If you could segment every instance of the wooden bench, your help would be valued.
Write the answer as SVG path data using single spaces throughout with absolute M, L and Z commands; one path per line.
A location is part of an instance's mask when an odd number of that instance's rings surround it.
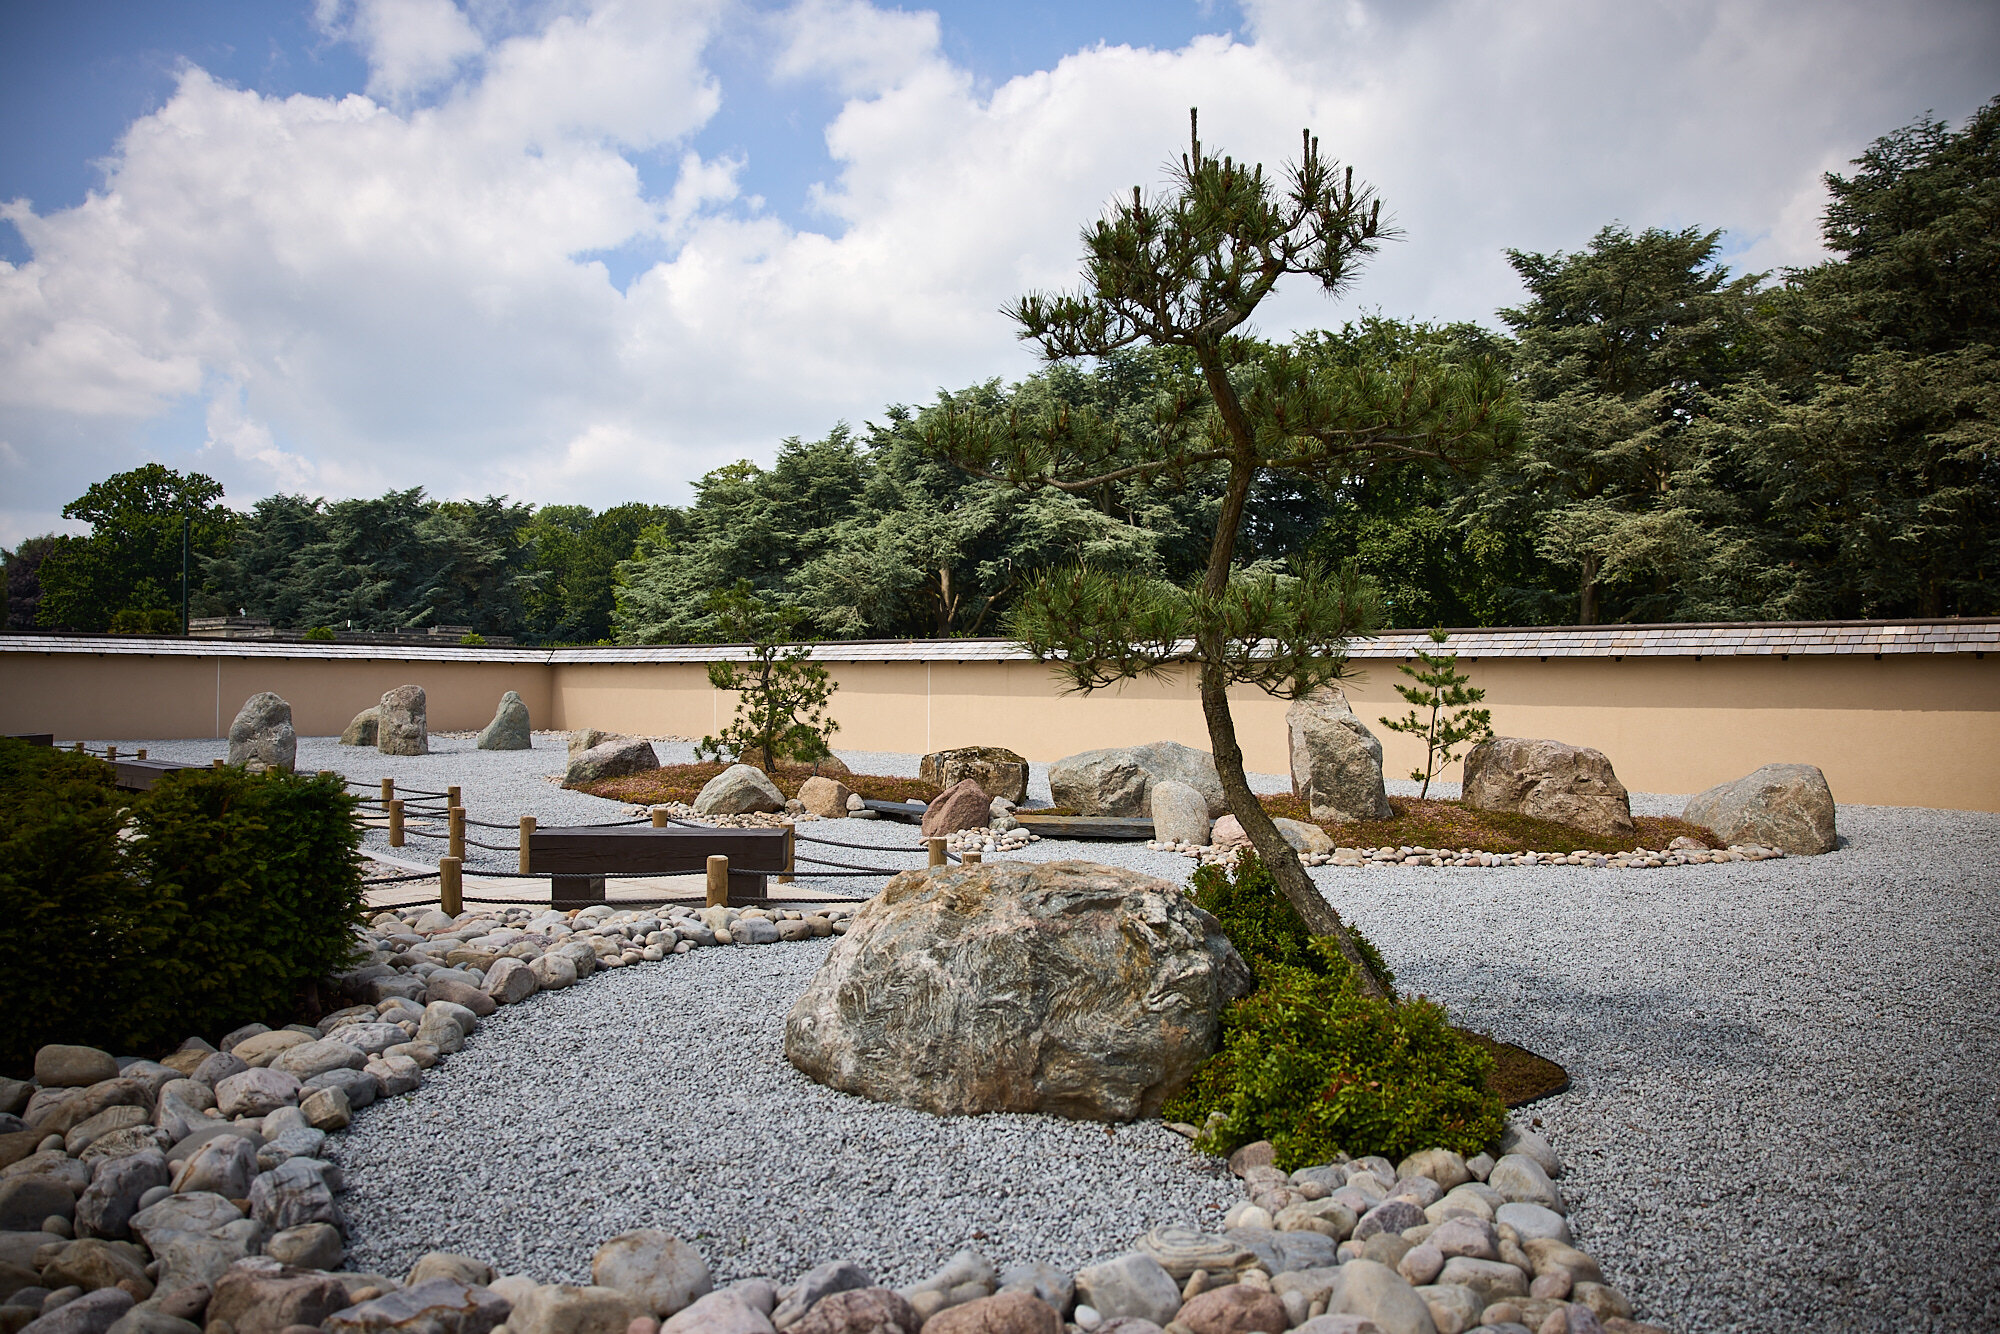
M 1020 827 L 1043 838 L 1141 841 L 1154 838 L 1154 825 L 1151 817 L 1122 817 L 1042 815 L 1016 810 L 1013 815 Z
M 783 828 L 728 829 L 658 828 L 641 825 L 598 825 L 536 829 L 529 837 L 527 873 L 551 875 L 552 907 L 566 910 L 605 902 L 605 876 L 612 873 L 673 875 L 704 873 L 710 856 L 719 855 L 729 858 L 729 902 L 765 900 L 768 875 L 789 873 L 790 830 Z
M 120 758 L 111 762 L 115 770 L 115 786 L 121 790 L 138 792 L 149 791 L 164 774 L 184 769 L 205 767 L 161 760 L 144 760 Z

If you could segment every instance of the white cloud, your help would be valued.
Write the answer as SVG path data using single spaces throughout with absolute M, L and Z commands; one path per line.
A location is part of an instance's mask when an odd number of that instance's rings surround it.
M 1604 222 L 1729 227 L 1745 268 L 1812 260 L 1823 172 L 1930 105 L 1959 116 L 1987 94 L 1997 23 L 1958 0 L 1934 0 L 1924 22 L 1860 4 L 1708 3 L 1663 7 L 1445 0 L 1420 7 L 1249 0 L 1246 40 L 1204 38 L 1177 52 L 1098 45 L 988 90 L 942 55 L 935 16 L 820 0 L 748 24 L 781 78 L 832 85 L 847 100 L 824 130 L 834 169 L 814 195 L 838 233 L 788 226 L 740 195 L 753 162 L 702 157 L 693 141 L 725 95 L 703 54 L 735 12 L 722 0 L 673 3 L 578 5 L 512 35 L 430 7 L 372 3 L 323 15 L 369 56 L 372 98 L 263 97 L 188 71 L 171 100 L 128 131 L 101 192 L 59 213 L 5 205 L 34 259 L 0 269 L 0 436 L 27 465 L 0 542 L 40 527 L 90 480 L 152 454 L 217 473 L 240 502 L 283 486 L 361 494 L 420 483 L 447 495 L 503 490 L 538 501 L 674 500 L 706 468 L 930 393 L 1032 365 L 997 308 L 1020 290 L 1074 283 L 1080 226 L 1132 183 L 1157 184 L 1199 103 L 1206 144 L 1272 164 L 1295 155 L 1301 125 L 1378 187 L 1408 239 L 1385 248 L 1344 303 L 1302 289 L 1273 303 L 1264 330 L 1332 323 L 1376 304 L 1390 314 L 1485 319 L 1519 292 L 1501 249 L 1576 249 Z M 593 255 L 651 248 L 667 257 L 619 290 Z M 640 154 L 672 165 L 656 187 L 642 183 Z M 179 447 L 157 431 L 186 417 L 193 430 Z

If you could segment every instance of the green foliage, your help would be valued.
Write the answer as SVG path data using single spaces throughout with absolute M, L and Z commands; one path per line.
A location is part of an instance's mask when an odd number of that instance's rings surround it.
M 1429 782 L 1458 757 L 1453 749 L 1467 741 L 1480 741 L 1493 737 L 1489 710 L 1471 707 L 1485 698 L 1485 690 L 1469 686 L 1470 678 L 1457 670 L 1457 654 L 1437 654 L 1420 648 L 1416 650 L 1419 667 L 1399 664 L 1398 671 L 1419 683 L 1413 687 L 1396 682 L 1395 689 L 1413 707 L 1400 719 L 1380 718 L 1389 729 L 1424 738 L 1428 750 L 1424 768 L 1411 771 L 1411 779 L 1422 783 L 1419 800 L 1427 799 Z M 1440 626 L 1429 631 L 1433 644 L 1443 644 L 1449 637 Z
M 320 625 L 311 628 L 304 633 L 303 638 L 309 642 L 334 642 L 337 638 L 336 632 L 328 626 Z
M 346 966 L 354 951 L 354 931 L 364 919 L 356 801 L 337 776 L 255 775 L 230 767 L 178 771 L 166 775 L 133 807 L 132 876 L 147 888 L 144 982 L 123 1005 L 138 1032 L 155 1043 L 194 1032 L 213 1032 L 252 1018 L 269 1021 L 292 1011 L 303 988 Z
M 145 897 L 126 872 L 119 837 L 123 802 L 112 784 L 110 767 L 89 756 L 0 738 L 0 804 L 8 813 L 0 828 L 0 912 L 7 922 L 12 963 L 0 972 L 0 1003 L 11 1018 L 0 1034 L 0 1068 L 18 1069 L 42 1043 L 57 1040 L 109 1045 L 123 1038 L 122 1017 L 106 999 L 123 993 L 128 943 L 148 912 Z
M 530 554 L 522 594 L 525 635 L 544 643 L 596 643 L 610 638 L 617 567 L 635 556 L 641 535 L 649 528 L 672 521 L 677 512 L 665 507 L 633 501 L 596 513 L 581 505 L 543 506 L 520 531 L 520 541 Z
M 35 621 L 42 627 L 101 632 L 110 629 L 123 633 L 172 633 L 180 628 L 183 519 L 187 521 L 191 571 L 198 571 L 202 560 L 226 547 L 237 517 L 220 503 L 223 486 L 202 474 L 181 474 L 159 464 L 148 464 L 91 485 L 83 496 L 64 507 L 64 516 L 92 524 L 91 535 L 56 537 L 36 571 L 39 590 Z
M 719 737 L 705 736 L 696 748 L 696 757 L 731 757 L 771 770 L 789 759 L 811 764 L 830 755 L 827 739 L 839 724 L 826 717 L 826 707 L 835 686 L 825 668 L 811 662 L 811 645 L 793 642 L 801 617 L 795 610 L 772 607 L 757 598 L 748 580 L 739 581 L 732 589 L 713 595 L 710 607 L 723 634 L 733 641 L 749 643 L 749 662 L 712 662 L 707 673 L 715 689 L 739 692 L 733 721 Z
M 1279 1167 L 1289 1169 L 1348 1155 L 1384 1154 L 1393 1160 L 1422 1147 L 1442 1146 L 1475 1153 L 1499 1135 L 1505 1108 L 1486 1086 L 1493 1058 L 1450 1027 L 1441 1008 L 1422 998 L 1401 1001 L 1361 994 L 1355 969 L 1328 938 L 1312 936 L 1256 859 L 1245 859 L 1231 875 L 1209 867 L 1195 876 L 1195 901 L 1218 918 L 1257 976 L 1257 990 L 1232 1006 L 1225 1018 L 1222 1050 L 1199 1070 L 1189 1087 L 1167 1103 L 1162 1115 L 1205 1127 L 1197 1146 L 1220 1154 L 1261 1138 L 1272 1141 Z M 1375 951 L 1350 927 L 1371 958 Z
M 31 630 L 37 625 L 36 612 L 40 599 L 40 566 L 57 541 L 54 535 L 46 534 L 25 539 L 11 551 L 0 552 L 0 561 L 5 563 L 5 629 L 9 631 Z
M 288 1020 L 303 988 L 347 965 L 363 910 L 355 803 L 337 779 L 205 769 L 173 772 L 137 799 L 115 791 L 110 767 L 88 756 L 0 739 L 0 796 L 11 816 L 0 832 L 0 900 L 21 965 L 0 973 L 0 1000 L 14 1017 L 0 1043 L 0 1064 L 18 1068 L 46 1041 L 82 1042 L 122 1051 L 151 1051 L 195 1032 L 213 1035 L 251 1019 Z
M 477 647 L 486 645 L 488 641 L 482 634 L 474 631 L 460 636 L 457 642 L 460 646 Z

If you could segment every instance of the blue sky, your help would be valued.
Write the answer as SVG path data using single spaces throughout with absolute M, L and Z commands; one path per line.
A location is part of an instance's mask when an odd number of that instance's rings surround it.
M 1197 102 L 1210 144 L 1277 165 L 1306 124 L 1376 187 L 1402 233 L 1342 301 L 1282 291 L 1259 328 L 1272 335 L 1364 314 L 1489 321 L 1520 292 L 1503 251 L 1578 249 L 1603 224 L 1720 227 L 1733 266 L 1756 271 L 1816 261 L 1823 174 L 1927 109 L 1956 120 L 2000 90 L 2000 9 L 1970 0 L 1699 0 L 1609 6 L 1594 0 L 1243 0 L 882 6 L 863 0 L 76 0 L 0 6 L 0 545 L 64 525 L 59 509 L 95 479 L 152 459 L 218 476 L 240 506 L 278 490 L 339 496 L 418 485 L 444 495 L 503 493 L 540 502 L 680 501 L 709 468 L 985 378 L 1033 369 L 997 308 L 1013 294 L 1074 279 L 1078 230 L 1114 192 L 1158 181 Z

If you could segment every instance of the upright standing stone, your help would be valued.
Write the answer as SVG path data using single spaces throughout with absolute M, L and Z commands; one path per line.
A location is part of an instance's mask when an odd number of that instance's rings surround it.
M 1201 792 L 1190 785 L 1174 780 L 1164 780 L 1151 785 L 1150 796 L 1155 840 L 1206 846 L 1209 840 L 1211 824 L 1206 799 Z
M 232 722 L 228 736 L 228 762 L 252 772 L 262 772 L 275 768 L 292 769 L 296 759 L 296 736 L 293 725 L 291 706 L 274 692 L 259 692 L 247 701 Z
M 530 718 L 528 709 L 518 693 L 510 690 L 503 695 L 492 721 L 477 735 L 476 748 L 486 750 L 518 750 L 531 748 Z
M 1329 685 L 1289 705 L 1286 715 L 1293 794 L 1306 802 L 1313 820 L 1340 821 L 1379 820 L 1394 818 L 1385 791 L 1382 744 L 1352 711 L 1343 690 Z
M 404 685 L 391 689 L 382 696 L 377 746 L 380 753 L 395 755 L 420 755 L 428 753 L 425 691 L 418 685 Z

